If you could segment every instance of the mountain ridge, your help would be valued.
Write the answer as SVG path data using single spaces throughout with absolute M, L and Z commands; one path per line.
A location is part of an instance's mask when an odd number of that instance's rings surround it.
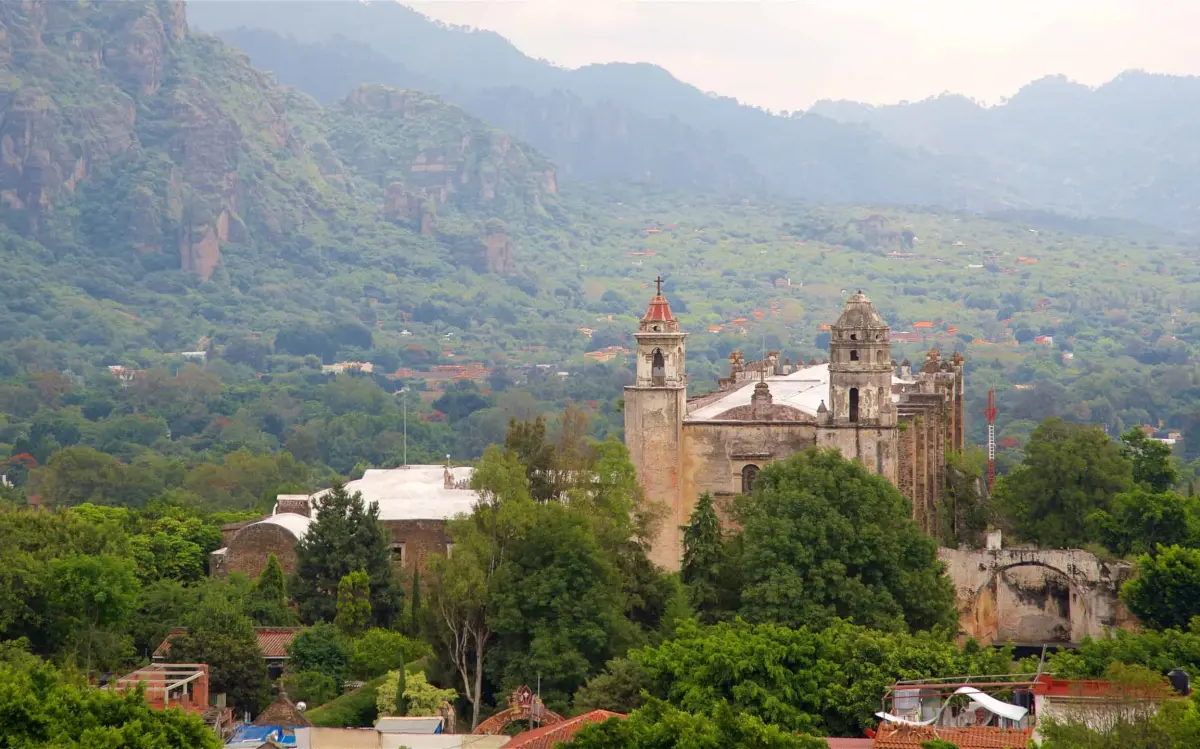
M 1002 105 L 986 108 L 953 93 L 910 104 L 870 107 L 852 102 L 819 102 L 808 110 L 785 117 L 704 92 L 650 63 L 599 63 L 568 70 L 528 56 L 498 34 L 437 23 L 409 8 L 393 4 L 320 2 L 289 4 L 292 0 L 231 4 L 201 0 L 195 4 L 203 25 L 246 50 L 257 64 L 270 68 L 288 65 L 276 52 L 234 34 L 240 26 L 295 36 L 295 43 L 326 43 L 336 34 L 426 79 L 436 92 L 492 120 L 506 115 L 494 102 L 500 91 L 525 91 L 514 97 L 534 107 L 548 108 L 545 97 L 575 97 L 583 108 L 602 106 L 642 125 L 633 142 L 612 143 L 584 128 L 574 144 L 518 118 L 499 123 L 561 161 L 566 174 L 583 178 L 649 178 L 659 184 L 731 192 L 763 190 L 816 202 L 928 205 L 987 213 L 1008 210 L 1052 211 L 1072 217 L 1131 220 L 1177 230 L 1200 230 L 1194 207 L 1200 203 L 1200 185 L 1192 178 L 1200 156 L 1185 134 L 1200 125 L 1200 113 L 1185 106 L 1200 89 L 1200 79 L 1127 72 L 1094 89 L 1051 75 L 1030 83 Z M 655 143 L 686 143 L 686 168 L 677 176 L 669 168 L 676 155 L 653 159 Z M 348 72 L 339 87 L 350 86 L 359 73 Z M 602 115 L 587 111 L 584 122 L 599 122 Z M 624 165 L 604 172 L 600 165 Z

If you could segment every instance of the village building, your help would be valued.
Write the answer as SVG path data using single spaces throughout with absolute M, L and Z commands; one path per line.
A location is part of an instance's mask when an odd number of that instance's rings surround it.
M 288 649 L 293 639 L 306 628 L 302 627 L 279 627 L 259 626 L 254 628 L 258 646 L 271 678 L 276 679 L 282 675 L 285 664 L 289 656 Z M 160 665 L 167 663 L 171 657 L 171 647 L 174 640 L 188 633 L 186 627 L 178 627 L 170 630 L 151 656 L 153 664 Z
M 625 441 L 647 500 L 662 505 L 666 511 L 650 556 L 661 567 L 678 570 L 682 553 L 682 534 L 699 494 L 710 492 L 718 502 L 749 491 L 762 466 L 813 446 L 832 447 L 893 483 L 912 503 L 914 520 L 930 534 L 938 528 L 937 499 L 943 486 L 947 452 L 965 448 L 963 416 L 964 360 L 958 353 L 944 360 L 935 348 L 915 371 L 907 360 L 897 364 L 891 357 L 891 330 L 862 291 L 851 295 L 831 332 L 829 361 L 795 365 L 772 350 L 759 362 L 746 362 L 739 351 L 732 354 L 730 372 L 712 393 L 690 397 L 685 364 L 685 334 L 659 287 L 638 327 L 635 382 L 624 389 Z
M 469 487 L 472 468 L 430 465 L 414 465 L 392 469 L 369 469 L 362 478 L 346 483 L 348 493 L 361 493 L 365 504 L 378 506 L 380 520 L 390 533 L 392 559 L 398 566 L 424 568 L 430 555 L 448 553 L 451 543 L 445 522 L 456 515 L 471 513 L 478 495 Z M 223 546 L 211 554 L 210 569 L 215 576 L 226 576 L 234 571 L 253 577 L 261 574 L 273 552 L 287 575 L 296 571 L 296 544 L 304 538 L 317 516 L 317 508 L 330 489 L 309 495 L 279 495 L 272 514 L 258 520 L 223 526 Z

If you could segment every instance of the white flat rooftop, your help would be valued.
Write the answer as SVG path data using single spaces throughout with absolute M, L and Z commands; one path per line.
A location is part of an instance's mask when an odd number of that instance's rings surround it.
M 768 376 L 766 380 L 774 404 L 788 406 L 815 417 L 823 399 L 829 407 L 829 367 L 827 363 L 803 367 L 789 374 Z M 736 407 L 750 405 L 757 378 L 743 383 L 720 398 L 687 414 L 685 422 L 716 421 L 720 415 Z M 893 375 L 892 384 L 912 383 Z M 892 399 L 895 403 L 899 398 L 893 393 Z
M 379 505 L 380 520 L 445 520 L 460 514 L 469 514 L 473 509 L 478 495 L 471 489 L 445 488 L 445 467 L 440 465 L 414 465 L 403 468 L 367 470 L 362 478 L 346 483 L 346 489 L 351 493 L 360 492 L 365 502 Z M 472 467 L 456 467 L 450 469 L 455 482 L 470 481 Z M 313 495 L 313 499 L 318 501 L 330 490 L 324 490 Z

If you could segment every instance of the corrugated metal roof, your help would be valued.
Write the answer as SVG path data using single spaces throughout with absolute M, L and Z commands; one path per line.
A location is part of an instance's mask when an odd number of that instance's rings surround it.
M 385 716 L 378 719 L 374 727 L 378 731 L 382 733 L 421 734 L 433 734 L 442 731 L 443 719 L 439 716 Z

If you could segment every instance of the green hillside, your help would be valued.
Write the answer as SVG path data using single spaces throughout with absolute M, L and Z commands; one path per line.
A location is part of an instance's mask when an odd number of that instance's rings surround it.
M 592 403 L 595 434 L 618 430 L 620 385 L 627 377 L 631 334 L 659 273 L 687 331 L 694 390 L 712 387 L 733 350 L 779 349 L 791 359 L 822 357 L 827 340 L 820 327 L 835 319 L 847 291 L 864 288 L 900 335 L 895 356 L 918 362 L 932 344 L 968 353 L 972 439 L 982 439 L 980 411 L 988 387 L 998 387 L 1003 433 L 1019 445 L 1037 420 L 1055 414 L 1121 429 L 1136 422 L 1190 429 L 1200 397 L 1191 360 L 1198 333 L 1195 254 L 1152 228 L 1026 213 L 994 219 L 938 210 L 818 206 L 767 198 L 665 190 L 619 182 L 561 180 L 557 164 L 523 142 L 432 94 L 369 84 L 326 106 L 278 83 L 212 37 L 189 32 L 179 3 L 5 5 L 4 127 L 14 146 L 4 168 L 0 321 L 0 377 L 11 379 L 0 445 L 29 440 L 38 417 L 23 401 L 40 374 L 70 372 L 81 397 L 115 366 L 181 368 L 180 351 L 206 351 L 222 396 L 201 415 L 162 411 L 169 442 L 216 458 L 231 450 L 292 448 L 316 464 L 346 473 L 360 460 L 393 461 L 402 414 L 392 401 L 378 423 L 348 427 L 345 401 L 325 393 L 320 365 L 349 360 L 373 363 L 378 397 L 408 384 L 424 393 L 413 414 L 432 419 L 421 454 L 472 457 L 502 432 L 508 416 L 558 410 L 569 400 Z M 452 385 L 430 367 L 469 364 L 475 385 Z M 116 410 L 144 414 L 158 409 L 135 397 Z M 432 407 L 444 388 L 497 391 L 461 394 Z M 545 370 L 574 374 L 567 381 L 532 377 Z M 321 409 L 295 410 L 292 399 L 324 403 Z M 351 401 L 377 408 L 376 395 L 360 393 Z M 527 114 L 518 96 L 504 105 Z M 247 398 L 271 403 L 250 412 Z

